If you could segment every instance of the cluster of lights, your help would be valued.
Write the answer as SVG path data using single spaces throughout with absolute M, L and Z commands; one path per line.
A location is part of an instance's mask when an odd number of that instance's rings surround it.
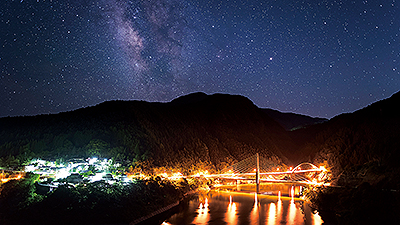
M 208 170 L 204 170 L 206 171 L 200 171 L 195 174 L 194 177 L 202 177 L 200 176 L 208 177 L 210 175 Z
M 166 172 L 162 172 L 164 173 L 159 173 L 155 176 L 158 176 L 164 179 L 173 180 L 178 180 L 184 178 L 183 174 L 179 172 L 174 172 L 169 174 Z
M 160 177 L 164 179 L 173 180 L 178 180 L 186 177 L 188 176 L 185 176 L 180 172 L 169 172 L 169 173 L 164 170 L 162 171 L 155 171 L 156 176 Z M 205 171 L 200 170 L 202 171 L 199 171 L 193 175 L 191 175 L 188 177 L 194 177 L 198 178 L 203 177 L 211 177 L 215 175 L 211 175 L 208 170 L 203 170 Z
M 11 180 L 18 180 L 22 178 L 22 174 L 19 173 L 14 175 L 8 175 L 7 177 L 3 171 L 1 174 L 0 172 L 0 179 L 1 183 L 5 183 Z
M 31 172 L 37 174 L 43 175 L 49 177 L 53 177 L 55 181 L 69 177 L 73 174 L 89 172 L 89 167 L 94 167 L 94 171 L 100 171 L 95 173 L 88 177 L 89 182 L 94 182 L 102 180 L 106 180 L 110 183 L 116 182 L 114 178 L 109 172 L 113 166 L 116 167 L 121 166 L 118 164 L 113 164 L 111 159 L 99 159 L 94 157 L 84 160 L 77 160 L 69 162 L 61 163 L 56 163 L 51 161 L 47 161 L 39 159 L 32 160 L 30 164 L 25 167 L 25 172 Z M 128 182 L 131 180 L 126 176 L 122 176 L 121 179 L 124 182 Z

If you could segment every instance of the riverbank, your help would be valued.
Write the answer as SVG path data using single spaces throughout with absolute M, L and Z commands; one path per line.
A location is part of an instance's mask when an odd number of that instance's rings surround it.
M 356 187 L 321 187 L 308 194 L 312 207 L 320 212 L 321 217 L 325 220 L 335 224 L 400 224 L 400 219 L 398 216 L 398 211 L 400 208 L 400 192 L 391 190 L 386 190 L 373 186 L 368 183 L 364 183 Z
M 158 217 L 162 214 L 167 214 L 169 210 L 170 211 L 171 211 L 176 207 L 177 207 L 184 201 L 189 197 L 193 195 L 197 192 L 196 190 L 192 190 L 192 191 L 185 193 L 183 197 L 178 201 L 167 206 L 161 208 L 147 215 L 140 218 L 134 220 L 133 222 L 129 223 L 129 225 L 132 225 L 143 224 L 155 221 L 159 221 Z M 164 217 L 159 217 L 162 218 Z
M 178 201 L 174 203 L 160 209 L 147 215 L 133 221 L 134 222 L 129 223 L 129 225 L 134 225 L 139 224 L 155 216 L 165 212 L 173 208 L 174 207 L 178 206 L 180 203 L 180 201 Z

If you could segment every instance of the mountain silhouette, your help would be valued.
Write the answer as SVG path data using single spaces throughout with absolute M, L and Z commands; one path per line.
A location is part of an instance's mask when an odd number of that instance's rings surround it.
M 39 157 L 55 159 L 60 158 L 85 157 L 93 156 L 110 157 L 126 163 L 150 162 L 151 166 L 185 168 L 188 172 L 193 167 L 209 167 L 217 170 L 253 155 L 257 153 L 277 164 L 293 166 L 301 162 L 306 161 L 329 166 L 338 183 L 347 183 L 363 181 L 385 185 L 398 183 L 400 151 L 400 119 L 398 109 L 400 102 L 400 93 L 395 94 L 389 98 L 379 101 L 352 113 L 341 114 L 329 120 L 259 108 L 248 99 L 239 95 L 217 94 L 208 95 L 200 92 L 183 96 L 166 103 L 138 101 L 109 101 L 93 106 L 59 114 L 0 118 L 0 156 L 2 165 L 17 165 L 28 158 Z

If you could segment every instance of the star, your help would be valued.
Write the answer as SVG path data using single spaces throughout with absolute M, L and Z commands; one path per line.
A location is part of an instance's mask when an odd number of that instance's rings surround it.
M 66 4 L 60 1 L 19 1 L 5 1 L 0 10 L 0 69 L 1 73 L 0 80 L 0 117 L 62 112 L 88 106 L 115 99 L 154 101 L 167 102 L 179 96 L 199 91 L 211 94 L 218 92 L 245 95 L 258 106 L 314 116 L 331 118 L 343 112 L 351 112 L 378 100 L 389 97 L 400 88 L 398 65 L 400 58 L 400 48 L 398 22 L 399 12 L 397 3 L 386 4 L 382 3 L 349 1 L 304 3 L 300 1 L 287 4 L 251 0 L 239 5 L 231 1 L 209 2 L 189 0 L 156 0 L 140 1 L 118 0 L 90 1 L 76 0 Z

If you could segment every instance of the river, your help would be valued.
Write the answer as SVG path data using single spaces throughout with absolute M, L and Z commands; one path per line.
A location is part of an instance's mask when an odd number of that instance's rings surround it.
M 226 224 L 228 225 L 233 224 L 282 225 L 286 224 L 301 225 L 319 225 L 324 223 L 318 213 L 314 214 L 308 205 L 302 200 L 298 198 L 284 197 L 274 196 L 261 194 L 233 192 L 212 191 L 204 194 L 198 194 L 192 198 L 184 208 L 167 219 L 161 224 L 166 225 L 175 225 L 206 224 L 215 225 Z

